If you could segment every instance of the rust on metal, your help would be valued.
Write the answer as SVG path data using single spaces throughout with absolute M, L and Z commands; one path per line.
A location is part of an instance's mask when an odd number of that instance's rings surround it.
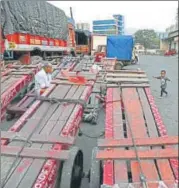
M 141 160 L 142 159 L 148 160 L 151 159 L 165 159 L 174 158 L 178 158 L 178 149 L 172 148 L 167 148 L 169 149 L 152 150 L 138 151 L 138 154 Z M 120 150 L 116 150 L 112 149 L 114 150 L 98 151 L 96 158 L 97 156 L 97 159 L 110 160 L 134 160 L 136 159 L 136 155 L 134 151 L 132 150 L 127 151 L 127 150 L 122 151 Z
M 165 137 L 165 139 L 161 137 L 149 138 L 135 138 L 135 142 L 136 146 L 158 146 L 171 145 L 175 145 L 179 143 L 179 137 L 177 136 L 172 136 L 168 137 Z M 133 142 L 132 139 L 125 138 L 127 139 L 99 139 L 98 142 L 98 147 L 131 147 L 133 146 Z

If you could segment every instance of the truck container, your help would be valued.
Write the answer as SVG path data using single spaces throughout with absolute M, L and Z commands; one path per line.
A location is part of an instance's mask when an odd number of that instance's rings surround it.
M 105 35 L 99 35 L 93 34 L 91 38 L 91 53 L 93 56 L 95 52 L 99 52 L 98 51 L 99 46 L 105 46 L 107 43 L 107 36 Z

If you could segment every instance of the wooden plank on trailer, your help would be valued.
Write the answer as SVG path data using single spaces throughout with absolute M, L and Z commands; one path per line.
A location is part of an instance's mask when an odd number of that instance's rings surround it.
M 2 87 L 1 92 L 2 93 L 6 91 L 6 90 L 10 88 L 10 86 L 14 85 L 19 79 L 20 78 L 12 77 L 11 75 L 11 77 L 1 84 L 1 89 Z
M 97 159 L 104 160 L 135 160 L 137 159 L 136 152 L 133 150 L 125 150 L 111 149 L 113 150 L 108 150 L 102 151 L 99 150 L 96 156 Z M 178 149 L 174 148 L 166 148 L 168 149 L 151 150 L 151 149 L 143 151 L 138 151 L 138 155 L 140 159 L 146 160 L 151 159 L 165 159 L 174 158 L 178 158 Z
M 34 72 L 32 71 L 28 71 L 30 72 L 11 72 L 10 75 L 27 75 L 34 74 Z
M 107 88 L 120 88 L 118 87 L 123 88 L 143 88 L 150 87 L 150 85 L 146 83 L 142 84 L 144 83 L 140 83 L 136 84 L 132 83 L 118 84 L 120 85 L 116 84 L 109 84 L 111 83 L 107 84 Z
M 142 107 L 141 106 L 138 95 L 136 89 L 132 88 L 125 88 L 123 89 L 122 90 L 122 94 L 125 111 L 126 115 L 126 119 L 128 123 L 128 127 L 130 127 L 130 130 L 129 128 L 126 130 L 132 131 L 131 137 L 132 136 L 135 138 L 142 138 L 147 137 L 147 132 L 143 115 Z M 154 180 L 158 180 L 159 178 L 157 170 L 155 164 L 153 160 L 147 160 L 145 161 L 141 160 L 140 162 L 142 170 L 147 179 L 147 180 L 151 181 Z M 141 181 L 140 180 L 140 170 L 138 161 L 131 161 L 131 166 L 132 178 L 133 182 Z M 144 147 L 138 147 L 138 151 L 149 149 L 147 147 L 143 148 Z M 149 168 L 150 170 L 150 171 L 148 170 Z
M 150 87 L 150 85 L 146 83 L 142 83 L 136 84 L 132 83 L 134 84 L 129 84 L 125 83 L 127 84 L 120 84 L 120 87 L 125 88 L 131 88 L 135 87 L 136 88 L 141 88 Z
M 9 79 L 10 76 L 9 75 L 7 76 L 2 76 L 1 81 L 1 83 L 5 82 L 8 78 Z
M 138 73 L 134 74 L 135 73 L 132 74 L 128 73 L 124 74 L 126 73 L 120 73 L 116 74 L 112 73 L 107 73 L 106 77 L 109 77 L 107 78 L 112 77 L 121 77 L 134 78 L 145 78 L 148 76 L 145 74 L 136 74 Z
M 105 80 L 108 82 L 115 82 L 113 83 L 118 82 L 116 83 L 124 82 L 129 83 L 127 82 L 136 83 L 147 83 L 150 81 L 146 78 L 106 78 Z
M 74 85 L 83 85 L 78 83 L 67 81 L 69 80 L 59 80 L 55 79 L 51 81 L 51 84 L 62 85 L 71 85 L 69 86 Z
M 107 70 L 108 73 L 115 73 L 113 74 L 118 73 L 123 73 L 136 74 L 144 74 L 147 72 L 140 70 L 126 70 L 120 69 L 122 70 Z M 101 70 L 100 72 L 105 72 L 105 70 Z
M 42 169 L 37 167 L 42 166 L 45 162 L 45 160 L 42 160 L 34 159 L 28 169 L 24 177 L 20 178 L 22 179 L 19 178 L 19 188 L 22 187 L 22 188 L 26 185 L 28 184 L 30 187 L 33 186 L 34 182 L 41 170 Z M 58 119 L 60 115 L 62 112 L 62 106 L 57 107 L 59 106 L 56 104 L 54 104 L 50 106 L 50 109 L 52 109 L 50 112 L 51 116 L 47 119 L 49 120 L 43 122 L 43 124 L 40 129 L 39 129 L 36 131 L 42 134 L 46 134 L 50 133 L 50 132 L 58 121 Z M 54 97 L 58 97 L 62 98 L 67 94 L 71 87 L 71 86 L 59 86 L 52 92 L 51 96 Z M 45 149 L 51 148 L 51 145 L 49 144 L 33 144 L 32 147 L 37 147 Z M 46 128 L 47 126 L 45 125 L 48 125 L 48 131 Z M 59 92 L 60 90 L 60 89 L 64 92 Z M 51 107 L 54 107 L 55 105 L 55 110 Z M 27 159 L 22 159 L 25 160 Z M 53 136 L 52 134 L 51 136 Z
M 150 138 L 151 137 L 157 137 L 158 135 L 158 133 L 154 118 L 149 104 L 147 98 L 143 89 L 138 89 L 138 91 L 141 103 L 145 117 Z M 174 175 L 171 168 L 169 161 L 164 159 L 165 160 L 156 160 L 159 171 L 160 176 L 162 180 L 174 180 Z M 168 141 L 167 140 L 167 137 L 163 138 L 159 137 L 159 139 Z M 155 147 L 152 149 L 160 149 L 160 147 Z M 175 138 L 178 139 L 178 137 Z
M 83 77 L 87 80 L 96 80 L 96 75 L 81 75 L 83 76 L 79 75 L 75 75 L 77 76 L 71 76 L 72 77 L 78 77 L 78 76 Z M 55 78 L 57 79 L 56 80 L 60 79 L 61 80 L 68 80 L 68 77 L 59 76 Z
M 123 73 L 136 74 L 144 74 L 147 72 L 140 70 L 127 70 L 121 69 L 123 70 L 111 70 L 107 72 L 112 73 L 110 72 L 114 73 Z
M 113 101 L 116 101 L 114 102 L 113 103 L 113 131 L 114 133 L 113 138 L 115 139 L 124 138 L 124 131 L 122 115 L 121 102 L 121 93 L 120 88 L 114 88 L 113 91 Z M 120 182 L 128 182 L 128 174 L 127 165 L 126 161 L 116 161 L 118 160 L 114 161 L 114 180 L 115 182 L 113 183 L 117 184 Z M 118 149 L 119 151 L 123 151 L 125 149 Z
M 177 188 L 178 186 L 176 182 L 174 181 L 164 180 L 166 181 L 147 181 L 146 184 L 148 185 L 145 185 L 149 188 L 161 188 L 159 187 L 164 188 Z M 129 187 L 134 188 L 141 188 L 141 182 L 137 182 L 135 183 L 120 183 L 117 185 L 121 188 L 131 188 Z
M 48 126 L 46 123 L 46 126 L 42 129 L 41 134 L 45 133 L 49 133 L 52 136 L 56 136 L 60 133 L 64 126 L 67 121 L 67 117 L 65 122 L 64 120 L 63 122 L 64 117 L 66 117 L 71 114 L 71 113 L 73 110 L 72 106 L 76 106 L 73 104 L 71 104 L 64 107 L 64 106 L 59 106 L 61 113 L 56 114 L 57 117 L 58 115 L 58 121 L 56 121 L 56 123 L 53 127 L 53 128 L 47 130 Z M 33 185 L 37 177 L 40 172 L 43 165 L 45 161 L 46 160 L 41 160 L 35 159 L 29 169 L 25 176 L 22 180 L 19 186 L 19 188 L 23 188 L 26 183 L 28 182 L 29 185 Z M 79 92 L 79 86 L 72 86 L 72 87 L 66 95 L 65 98 L 69 98 L 69 97 L 73 98 L 76 96 L 77 98 L 77 92 L 78 94 L 78 99 L 81 95 L 81 92 Z M 43 148 L 47 146 L 46 144 L 42 145 L 41 144 L 42 148 Z M 33 169 L 33 168 L 36 163 L 35 169 Z M 60 92 L 60 87 L 58 89 Z M 33 176 L 30 175 L 33 174 Z
M 179 140 L 179 137 L 177 136 L 169 136 L 171 137 L 167 137 L 163 138 L 162 137 L 146 138 L 135 138 L 134 141 L 136 146 L 159 146 L 170 145 L 174 145 L 178 144 Z M 133 141 L 132 139 L 127 139 L 128 138 L 124 139 L 98 139 L 98 147 L 130 147 L 134 146 Z
M 14 157 L 18 155 L 21 157 L 32 158 L 49 159 L 64 160 L 68 159 L 69 153 L 68 151 L 59 151 L 61 152 L 54 150 L 45 150 L 41 149 L 29 148 L 25 147 L 21 152 L 21 148 L 23 147 L 6 146 L 1 146 L 1 155 L 4 156 L 14 156 Z
M 57 136 L 52 136 L 45 134 L 34 134 L 30 139 L 31 142 L 41 143 L 46 144 L 44 143 L 50 144 L 61 143 L 66 144 L 70 144 L 70 145 L 74 143 L 74 138 L 72 137 L 67 137 L 69 138 Z M 11 139 L 11 141 L 14 140 L 14 141 L 18 141 L 27 140 L 28 136 L 28 134 L 24 134 L 23 132 L 23 134 L 16 132 L 18 133 L 11 132 L 1 131 L 1 139 Z
M 35 127 L 40 123 L 40 125 L 36 131 L 36 133 L 40 133 L 41 129 L 43 128 L 45 123 L 48 122 L 48 121 L 54 112 L 54 111 L 57 107 L 57 104 L 55 104 L 51 105 L 51 104 L 47 102 L 43 102 L 36 112 L 33 114 L 31 119 L 27 121 L 27 122 L 21 130 L 20 132 L 23 133 L 29 133 L 29 135 L 30 135 Z M 22 173 L 15 173 L 19 171 L 18 170 L 19 166 L 17 167 L 12 175 L 6 185 L 8 187 L 6 188 L 11 187 L 19 184 L 24 176 L 25 175 L 25 171 L 28 170 L 31 165 L 33 166 L 31 159 L 19 159 L 18 162 L 20 166 L 23 166 L 24 160 L 26 160 L 29 162 L 26 166 L 26 168 L 21 169 Z M 57 92 L 59 93 L 54 92 L 49 96 L 53 97 L 56 97 L 57 94 L 62 97 L 66 95 L 71 86 L 62 86 L 61 88 L 63 92 Z M 34 168 L 32 170 L 32 173 L 30 177 L 35 175 L 37 178 L 37 174 L 41 170 Z M 2 161 L 1 165 L 3 169 L 8 168 L 7 166 L 7 162 L 3 164 L 3 160 L 7 161 L 6 160 L 6 158 L 1 157 Z M 16 142 L 14 141 L 9 144 L 11 146 L 16 145 L 14 146 L 18 146 L 22 144 L 22 142 Z M 8 160 L 8 165 L 12 165 L 14 159 L 13 157 L 9 159 Z M 36 148 L 40 148 L 41 146 L 41 144 L 33 144 L 32 146 Z M 45 149 L 49 149 L 49 146 L 45 148 Z M 23 174 L 24 173 L 23 177 L 21 174 Z M 46 116 L 45 114 L 46 112 Z

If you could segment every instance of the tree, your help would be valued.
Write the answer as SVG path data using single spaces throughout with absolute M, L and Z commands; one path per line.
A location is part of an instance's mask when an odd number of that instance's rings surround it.
M 160 39 L 159 38 L 154 30 L 144 29 L 143 30 L 139 30 L 134 34 L 135 38 L 135 43 L 139 43 L 145 47 L 146 48 L 152 49 L 157 48 L 158 48 L 160 43 Z

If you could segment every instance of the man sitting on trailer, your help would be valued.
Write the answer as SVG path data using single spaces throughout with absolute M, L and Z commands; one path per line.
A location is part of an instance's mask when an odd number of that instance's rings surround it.
M 36 93 L 38 96 L 43 94 L 46 89 L 50 86 L 50 83 L 52 79 L 52 76 L 51 75 L 53 71 L 52 66 L 49 62 L 44 62 L 42 66 L 42 68 L 35 76 L 35 89 Z

